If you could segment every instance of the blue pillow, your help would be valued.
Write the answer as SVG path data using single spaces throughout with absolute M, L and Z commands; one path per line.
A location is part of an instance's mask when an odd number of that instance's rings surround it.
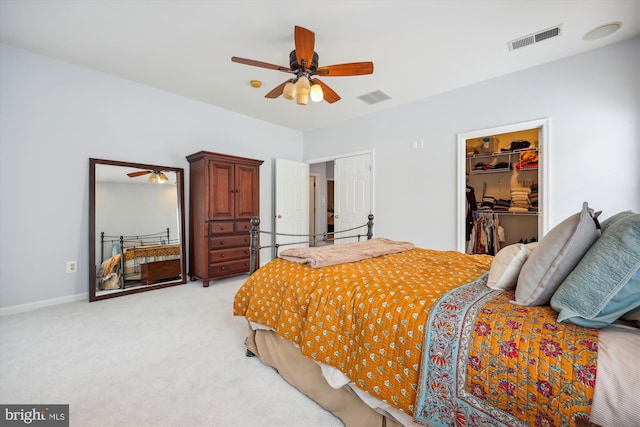
M 601 231 L 603 232 L 611 225 L 619 220 L 627 217 L 634 214 L 632 211 L 628 210 L 629 211 L 624 211 L 614 214 L 614 215 L 607 218 L 603 221 L 601 223 Z
M 578 264 L 559 287 L 551 299 L 551 307 L 558 312 L 558 321 L 566 321 L 588 327 L 605 327 L 624 314 L 640 305 L 640 214 L 626 215 L 607 225 L 601 236 L 585 254 Z
M 589 319 L 581 317 L 580 315 L 564 318 L 563 320 L 580 326 L 592 328 L 601 328 L 609 325 L 630 311 L 640 306 L 640 268 L 623 287 L 609 301 L 594 317 Z

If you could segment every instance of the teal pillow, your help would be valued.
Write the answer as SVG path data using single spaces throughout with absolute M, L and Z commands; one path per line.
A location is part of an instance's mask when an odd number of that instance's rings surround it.
M 551 299 L 551 307 L 558 312 L 558 321 L 566 321 L 585 326 L 602 327 L 611 323 L 621 316 L 640 305 L 640 233 L 640 214 L 633 214 L 624 216 L 609 224 L 602 234 L 586 253 L 579 263 L 561 284 Z
M 600 312 L 598 312 L 592 319 L 584 318 L 579 315 L 565 318 L 563 320 L 580 326 L 592 328 L 600 328 L 605 327 L 622 317 L 631 310 L 640 307 L 640 268 L 631 278 L 607 303 Z
M 634 214 L 631 210 L 627 210 L 629 211 L 623 211 L 615 214 L 607 218 L 603 221 L 601 223 L 601 231 L 603 232 L 611 225 L 619 220 Z

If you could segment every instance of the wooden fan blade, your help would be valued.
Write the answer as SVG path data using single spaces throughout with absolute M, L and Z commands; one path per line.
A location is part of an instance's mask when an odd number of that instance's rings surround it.
M 265 95 L 266 98 L 270 98 L 272 99 L 277 98 L 281 95 L 283 94 L 284 87 L 287 83 L 292 81 L 292 79 L 291 79 L 282 83 Z
M 369 74 L 373 74 L 373 62 L 358 62 L 356 63 L 350 63 L 333 65 L 321 67 L 317 67 L 317 74 L 323 76 L 352 76 Z
M 299 65 L 302 65 L 302 60 L 305 59 L 305 68 L 310 68 L 312 63 L 314 51 L 315 40 L 315 36 L 314 32 L 299 26 L 295 26 L 294 34 L 296 57 Z
M 236 57 L 235 56 L 231 58 L 232 62 L 264 68 L 276 70 L 281 71 L 291 71 L 290 68 L 278 65 L 268 63 L 249 59 Z
M 323 91 L 323 96 L 324 100 L 331 104 L 341 99 L 340 96 L 327 85 L 323 82 L 318 79 L 313 79 L 313 82 L 318 84 L 322 87 Z
M 128 176 L 132 178 L 148 174 L 153 172 L 150 170 L 146 170 L 148 171 L 139 171 L 135 172 L 127 173 Z

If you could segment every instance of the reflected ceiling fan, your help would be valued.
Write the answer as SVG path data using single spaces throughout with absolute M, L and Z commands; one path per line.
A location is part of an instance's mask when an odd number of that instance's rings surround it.
M 149 177 L 149 182 L 156 182 L 163 183 L 168 181 L 168 177 L 160 170 L 146 170 L 142 171 L 139 171 L 127 173 L 130 178 L 133 178 L 149 174 L 151 174 Z
M 302 27 L 295 26 L 294 31 L 295 48 L 289 55 L 290 67 L 286 67 L 249 59 L 234 57 L 230 58 L 233 62 L 290 73 L 295 76 L 284 82 L 265 95 L 266 98 L 276 98 L 282 95 L 288 100 L 296 99 L 298 104 L 304 105 L 308 103 L 309 98 L 316 102 L 323 99 L 329 103 L 333 103 L 340 100 L 340 96 L 327 85 L 314 76 L 330 77 L 339 76 L 352 76 L 373 74 L 373 62 L 357 62 L 318 67 L 318 54 L 314 51 L 315 39 L 315 33 Z

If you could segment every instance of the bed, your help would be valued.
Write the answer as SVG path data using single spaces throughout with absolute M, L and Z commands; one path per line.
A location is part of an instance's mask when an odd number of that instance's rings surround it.
M 99 290 L 123 289 L 130 285 L 147 285 L 177 278 L 181 276 L 181 254 L 179 239 L 171 240 L 170 229 L 166 229 L 160 232 L 141 235 L 109 235 L 104 232 L 100 232 L 100 243 L 101 263 L 99 271 Z
M 370 249 L 389 239 L 373 238 L 370 217 L 365 241 L 341 245 L 280 251 L 279 256 L 253 272 L 234 297 L 234 315 L 244 316 L 250 324 L 246 341 L 248 355 L 255 355 L 303 392 L 340 418 L 348 426 L 460 426 L 471 425 L 508 426 L 639 425 L 640 413 L 638 398 L 640 335 L 640 213 L 620 212 L 601 223 L 585 202 L 581 210 L 555 227 L 538 243 L 505 246 L 495 257 L 417 248 L 410 243 L 389 241 L 392 249 L 386 254 Z M 258 219 L 253 219 L 252 242 L 259 241 Z M 339 261 L 346 252 L 346 262 Z

